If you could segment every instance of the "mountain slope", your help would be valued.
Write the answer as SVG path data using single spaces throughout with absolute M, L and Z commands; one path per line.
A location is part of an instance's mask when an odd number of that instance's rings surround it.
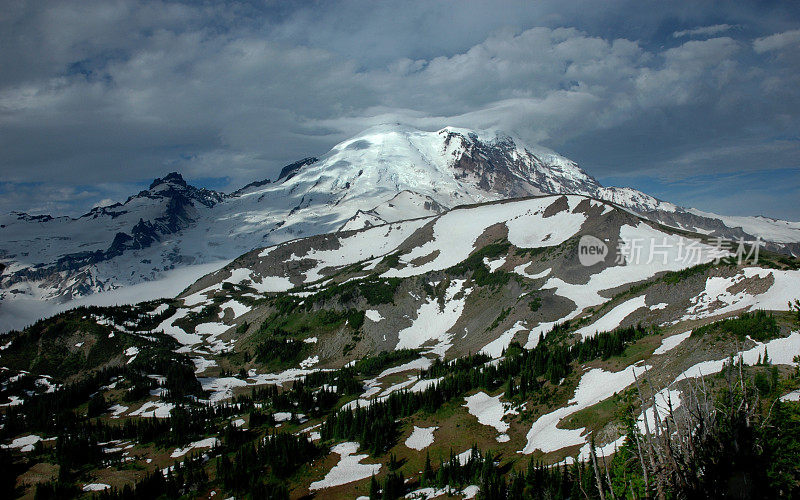
M 434 471 L 466 464 L 455 480 L 434 482 L 436 488 L 470 486 L 463 497 L 488 488 L 469 468 L 471 454 L 492 455 L 482 470 L 494 467 L 505 481 L 524 471 L 529 459 L 548 464 L 590 459 L 592 441 L 606 461 L 624 445 L 629 422 L 635 429 L 654 428 L 670 406 L 680 412 L 692 407 L 692 380 L 704 375 L 703 390 L 713 394 L 728 389 L 728 356 L 741 352 L 742 364 L 735 376 L 753 380 L 767 401 L 791 396 L 800 384 L 791 365 L 800 348 L 800 320 L 787 304 L 800 296 L 800 263 L 791 258 L 787 267 L 767 252 L 759 264 L 731 262 L 708 237 L 660 226 L 609 203 L 583 196 L 551 195 L 463 206 L 435 216 L 297 239 L 250 252 L 197 281 L 175 299 L 132 306 L 75 309 L 11 335 L 0 349 L 0 404 L 8 404 L 0 434 L 18 463 L 31 467 L 19 483 L 39 482 L 59 462 L 63 484 L 121 486 L 150 481 L 143 472 L 161 475 L 179 459 L 190 473 L 166 475 L 166 480 L 182 482 L 175 490 L 243 496 L 247 491 L 283 491 L 292 499 L 316 492 L 328 498 L 353 498 L 367 493 L 372 474 L 385 486 L 393 473 L 403 472 L 397 491 L 434 497 L 425 463 L 429 455 Z M 596 263 L 580 262 L 586 242 L 609 249 Z M 44 441 L 58 434 L 85 440 L 84 448 L 95 452 L 70 455 L 69 440 Z
M 514 337 L 529 347 L 535 345 L 540 335 L 558 323 L 586 315 L 587 311 L 612 301 L 621 288 L 652 279 L 656 275 L 698 266 L 698 276 L 709 271 L 704 265 L 729 254 L 702 235 L 690 237 L 653 224 L 609 204 L 586 197 L 567 195 L 504 201 L 451 210 L 442 215 L 301 239 L 243 255 L 222 269 L 203 278 L 183 292 L 184 306 L 175 313 L 179 317 L 194 308 L 238 300 L 247 302 L 263 293 L 278 293 L 300 298 L 316 294 L 330 298 L 330 290 L 348 291 L 354 286 L 401 290 L 398 301 L 385 308 L 364 298 L 345 300 L 336 307 L 374 309 L 375 314 L 388 320 L 375 325 L 368 323 L 353 355 L 389 349 L 427 345 L 441 355 L 450 355 L 449 346 L 455 345 L 456 355 L 489 347 L 499 352 L 499 337 L 506 346 Z M 725 295 L 699 300 L 707 286 L 699 280 L 681 292 L 660 284 L 648 304 L 665 304 L 649 313 L 648 322 L 666 323 L 686 319 L 686 311 L 697 305 L 699 317 L 706 317 L 718 309 L 731 313 L 744 303 L 743 291 L 728 300 Z M 776 271 L 765 273 L 727 268 L 717 281 L 726 288 L 738 283 L 762 298 L 746 304 L 781 309 L 793 298 L 791 284 L 800 277 L 796 271 Z M 582 236 L 594 236 L 609 250 L 602 261 L 588 267 L 581 264 L 577 254 Z M 264 313 L 243 305 L 234 317 L 255 326 L 265 319 Z M 504 293 L 492 293 L 488 303 L 480 287 L 497 279 Z M 468 270 L 481 274 L 478 288 L 461 278 Z M 541 311 L 517 325 L 520 315 L 530 317 L 530 302 L 540 303 Z M 327 347 L 319 362 L 342 355 Z M 193 337 L 188 345 L 204 344 L 203 334 Z M 222 350 L 218 334 L 214 334 L 211 347 Z M 344 348 L 344 339 L 330 344 Z M 643 301 L 628 314 L 645 306 Z M 503 328 L 514 328 L 513 335 L 507 333 Z M 505 309 L 503 320 L 494 323 Z M 219 333 L 223 326 L 208 329 Z M 228 313 L 221 306 L 220 317 Z M 425 286 L 436 287 L 436 294 Z

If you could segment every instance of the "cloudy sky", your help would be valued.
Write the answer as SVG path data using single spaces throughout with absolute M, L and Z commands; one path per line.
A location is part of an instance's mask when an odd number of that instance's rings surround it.
M 282 166 L 302 157 L 321 154 L 341 140 L 379 122 L 400 122 L 432 131 L 446 125 L 500 128 L 571 157 L 604 184 L 631 186 L 676 203 L 727 214 L 761 214 L 800 221 L 800 3 L 788 1 L 742 2 L 582 1 L 466 2 L 462 1 L 180 2 L 117 0 L 4 1 L 0 14 L 0 210 L 78 214 L 102 200 L 123 200 L 155 177 L 176 169 L 195 184 L 228 191 L 256 179 L 273 178 Z

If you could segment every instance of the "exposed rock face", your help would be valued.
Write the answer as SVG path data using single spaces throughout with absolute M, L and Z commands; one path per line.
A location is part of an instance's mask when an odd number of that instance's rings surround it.
M 507 198 L 514 198 L 534 194 L 578 193 L 593 196 L 599 192 L 600 184 L 571 161 L 552 153 L 521 148 L 519 142 L 509 136 L 498 134 L 492 139 L 480 138 L 477 133 L 454 129 L 444 129 L 444 143 L 446 148 L 456 143 L 456 157 L 453 165 L 457 178 L 467 178 L 471 176 L 477 179 L 477 185 L 487 191 L 498 193 Z

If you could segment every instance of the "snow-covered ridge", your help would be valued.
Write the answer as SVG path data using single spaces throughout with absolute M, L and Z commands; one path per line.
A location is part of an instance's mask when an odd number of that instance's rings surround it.
M 736 216 L 727 216 L 719 215 L 694 209 L 688 209 L 687 212 L 698 216 L 720 220 L 726 226 L 732 228 L 740 228 L 746 233 L 759 236 L 768 241 L 786 243 L 796 243 L 800 242 L 800 222 L 792 222 L 761 216 L 748 217 Z
M 599 198 L 629 209 L 640 214 L 653 211 L 661 211 L 673 213 L 680 209 L 676 205 L 658 199 L 634 189 L 625 187 L 621 188 L 617 187 L 603 187 L 598 194 Z
M 631 188 L 603 187 L 597 193 L 598 197 L 657 222 L 680 229 L 735 240 L 742 238 L 749 241 L 759 238 L 767 243 L 768 249 L 800 256 L 800 222 L 791 222 L 760 216 L 726 216 L 691 208 L 684 208 L 656 198 Z

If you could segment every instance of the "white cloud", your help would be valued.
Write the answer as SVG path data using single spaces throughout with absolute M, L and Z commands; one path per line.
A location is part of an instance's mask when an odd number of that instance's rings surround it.
M 797 29 L 774 34 L 754 40 L 753 45 L 755 52 L 759 53 L 763 53 L 771 51 L 780 50 L 786 47 L 800 44 L 800 29 Z
M 629 3 L 612 4 L 608 14 L 588 8 L 594 3 L 514 2 L 500 10 L 491 1 L 454 9 L 451 5 L 425 2 L 398 10 L 394 4 L 363 4 L 355 0 L 306 8 L 275 5 L 184 4 L 130 1 L 71 2 L 63 0 L 34 9 L 14 3 L 0 23 L 0 99 L 0 166 L 5 182 L 22 183 L 44 179 L 59 186 L 91 181 L 129 185 L 178 169 L 190 178 L 226 177 L 231 190 L 255 179 L 273 178 L 283 165 L 303 157 L 324 153 L 333 143 L 376 123 L 400 121 L 431 130 L 446 125 L 502 128 L 581 160 L 592 173 L 601 176 L 604 166 L 630 170 L 682 156 L 734 138 L 746 128 L 769 139 L 795 129 L 798 121 L 797 71 L 788 58 L 752 58 L 753 52 L 740 50 L 752 41 L 756 53 L 795 43 L 796 30 L 752 40 L 735 38 L 742 18 L 754 18 L 745 6 L 722 24 L 660 35 L 662 40 L 640 40 L 637 35 L 659 30 L 671 13 L 658 7 L 636 9 Z M 100 190 L 79 202 L 87 208 L 100 198 L 125 199 L 119 192 Z M 717 35 L 725 31 L 732 36 L 689 40 L 676 46 L 675 38 Z M 640 143 L 647 152 L 635 157 L 627 151 Z M 704 7 L 696 7 L 694 21 L 709 17 Z M 620 35 L 623 26 L 636 26 L 645 31 Z M 34 193 L 39 208 L 56 205 Z M 681 25 L 696 25 L 689 16 Z M 615 13 L 626 12 L 625 23 Z
M 691 37 L 700 36 L 713 36 L 733 29 L 735 26 L 728 24 L 717 24 L 715 25 L 696 27 L 696 28 L 678 31 L 673 32 L 672 37 L 677 38 L 689 36 Z

